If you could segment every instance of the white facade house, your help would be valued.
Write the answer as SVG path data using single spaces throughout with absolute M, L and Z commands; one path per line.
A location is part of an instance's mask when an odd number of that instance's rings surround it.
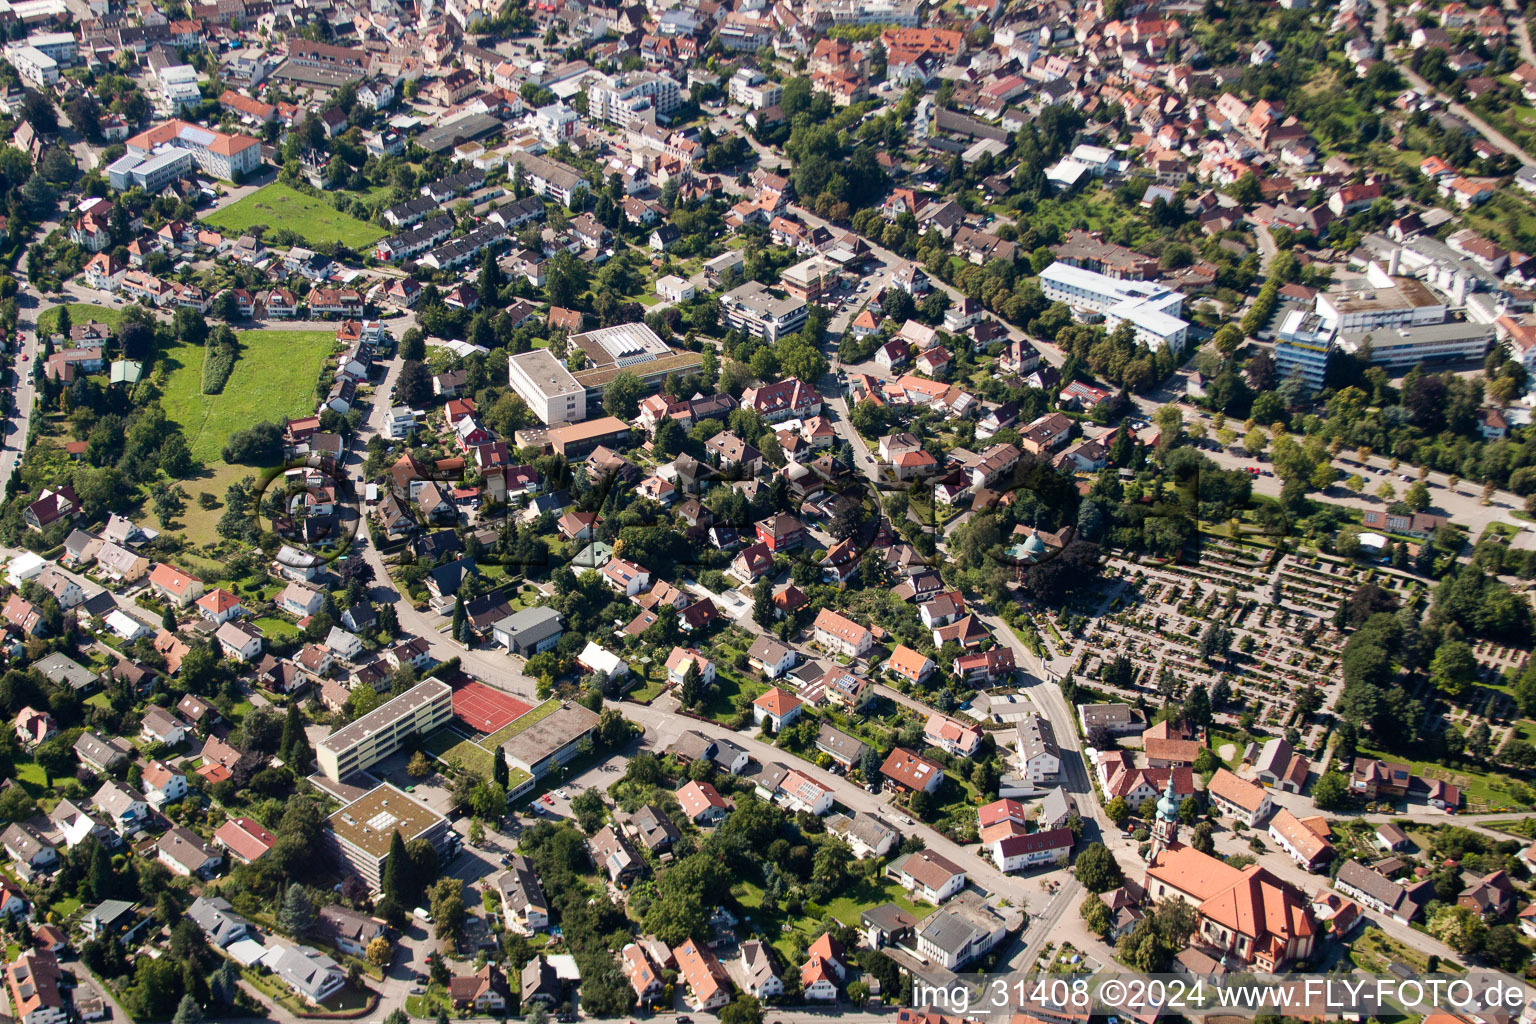
M 966 876 L 965 870 L 939 854 L 926 850 L 921 850 L 910 854 L 896 863 L 889 869 L 892 877 L 900 884 L 924 901 L 937 905 L 959 892 L 966 886 Z

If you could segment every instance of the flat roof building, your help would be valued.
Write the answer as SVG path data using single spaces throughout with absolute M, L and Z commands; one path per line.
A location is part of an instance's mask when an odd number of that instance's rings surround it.
M 1273 352 L 1277 377 L 1281 379 L 1298 376 L 1309 386 L 1314 394 L 1323 388 L 1329 359 L 1334 346 L 1334 330 L 1315 313 L 1302 309 L 1293 309 L 1285 315 L 1277 334 Z
M 806 322 L 807 304 L 805 299 L 776 295 L 760 282 L 750 281 L 722 295 L 720 299 L 721 308 L 729 325 L 748 334 L 758 336 L 771 343 L 798 330 Z
M 1365 278 L 1336 286 L 1315 296 L 1315 312 L 1342 335 L 1382 327 L 1419 326 L 1444 322 L 1449 307 L 1423 283 L 1413 278 L 1391 276 L 1372 263 Z
M 1369 363 L 1405 371 L 1421 362 L 1483 360 L 1494 340 L 1495 330 L 1492 324 L 1452 321 L 1418 326 L 1380 327 L 1373 329 L 1341 333 L 1337 347 L 1353 354 L 1369 350 Z
M 429 732 L 447 723 L 452 713 L 452 688 L 436 678 L 429 678 L 320 741 L 316 748 L 316 760 L 323 773 L 332 780 L 338 781 L 353 773 L 367 768 L 400 749 L 405 739 L 416 734 Z
M 538 719 L 502 744 L 508 765 L 522 769 L 538 779 L 551 768 L 574 757 L 581 739 L 591 735 L 601 716 L 581 705 L 565 702 L 552 712 Z
M 343 866 L 350 866 L 373 890 L 378 890 L 394 834 L 398 832 L 406 843 L 425 838 L 440 854 L 446 850 L 451 832 L 448 819 L 388 783 L 383 783 L 334 813 L 326 820 L 327 840 L 332 852 Z
M 1186 341 L 1188 325 L 1181 318 L 1183 295 L 1156 283 L 1115 278 L 1063 262 L 1056 262 L 1045 268 L 1040 277 L 1042 291 L 1048 300 L 1063 302 L 1075 309 L 1104 314 L 1106 328 L 1112 331 L 1122 323 L 1130 323 L 1136 331 L 1136 339 L 1155 351 L 1166 346 L 1175 351 L 1181 351 Z
M 32 45 L 8 46 L 4 52 L 7 59 L 17 71 L 19 76 L 25 81 L 40 88 L 51 86 L 59 80 L 60 74 L 57 61 Z
M 656 360 L 671 353 L 671 348 L 648 326 L 641 321 L 602 328 L 572 336 L 569 341 L 582 349 L 594 368 L 625 367 Z
M 615 447 L 628 438 L 631 425 L 611 415 L 579 423 L 568 423 L 544 428 L 534 428 L 517 431 L 514 437 L 517 447 L 534 447 L 554 451 L 569 458 L 584 456 L 599 446 Z
M 509 356 L 509 384 L 543 423 L 553 425 L 586 420 L 587 410 L 586 390 L 557 358 L 545 348 Z
M 107 171 L 110 187 L 122 191 L 136 186 L 156 195 L 168 185 L 193 173 L 195 159 L 190 151 L 161 145 L 147 158 L 129 152 L 107 166 Z
M 829 292 L 836 289 L 841 279 L 839 265 L 827 256 L 818 254 L 788 268 L 781 272 L 780 281 L 785 290 L 795 297 L 808 303 L 818 302 Z

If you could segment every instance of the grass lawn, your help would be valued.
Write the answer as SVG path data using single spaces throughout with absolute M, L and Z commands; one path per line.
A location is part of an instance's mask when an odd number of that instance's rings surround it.
M 1512 811 L 1527 811 L 1533 809 L 1515 795 L 1514 788 L 1517 780 L 1498 772 L 1476 772 L 1464 766 L 1453 771 L 1437 763 L 1406 760 L 1388 753 L 1367 748 L 1362 745 L 1357 751 L 1360 755 L 1408 764 L 1413 773 L 1427 779 L 1437 779 L 1457 785 L 1463 794 L 1467 813 Z
M 547 717 L 559 709 L 561 703 L 557 698 L 552 698 L 532 708 L 495 733 L 485 739 L 484 746 L 490 749 L 500 746 L 523 731 Z
M 49 907 L 50 913 L 54 914 L 58 920 L 64 920 L 82 908 L 82 901 L 76 898 L 71 897 L 56 902 Z
M 28 762 L 20 763 L 15 766 L 17 780 L 30 790 L 41 791 L 47 789 L 47 783 L 46 772 L 36 763 Z
M 263 617 L 254 620 L 254 624 L 260 629 L 265 637 L 269 639 L 290 639 L 298 636 L 300 632 L 294 624 L 286 620 L 273 617 Z
M 715 721 L 723 722 L 738 714 L 733 701 L 739 693 L 753 701 L 767 691 L 770 687 L 765 683 L 739 676 L 735 672 L 717 665 L 715 685 L 710 689 L 708 697 L 698 709 L 699 713 Z
M 123 310 L 100 305 L 83 303 L 65 303 L 60 306 L 54 306 L 42 312 L 37 319 L 38 332 L 46 335 L 56 331 L 59 315 L 57 310 L 64 307 L 68 310 L 72 325 L 81 325 L 91 320 L 105 323 L 115 330 L 119 328 L 124 318 Z
M 1391 963 L 1403 963 L 1419 971 L 1427 970 L 1427 959 L 1425 955 L 1388 936 L 1379 928 L 1368 925 L 1352 941 L 1349 957 L 1361 970 L 1384 974 Z
M 760 913 L 765 891 L 757 881 L 742 879 L 733 886 L 731 892 L 742 907 L 749 911 L 753 928 L 789 962 L 793 962 L 797 943 L 808 945 L 821 934 L 821 920 L 829 914 L 845 924 L 857 927 L 861 911 L 886 903 L 894 903 L 920 920 L 933 908 L 911 901 L 907 892 L 894 882 L 879 884 L 866 881 L 857 888 L 849 890 L 826 904 L 806 903 L 800 916 L 788 916 L 781 909 L 771 916 Z
M 316 405 L 315 386 L 321 364 L 334 348 L 334 334 L 321 331 L 239 331 L 243 349 L 222 395 L 202 395 L 203 352 L 200 348 L 178 344 L 161 358 L 163 385 L 162 403 L 169 418 L 181 426 L 195 457 L 211 465 L 221 463 L 220 452 L 231 433 L 261 421 L 279 421 L 313 414 Z M 240 466 L 241 475 L 256 470 Z M 221 499 L 222 489 L 213 492 Z
M 421 747 L 427 753 L 434 756 L 440 757 L 447 751 L 453 748 L 466 740 L 465 736 L 454 728 L 448 727 L 434 732 L 423 740 Z
M 848 926 L 859 927 L 859 915 L 864 911 L 885 903 L 894 903 L 920 921 L 933 909 L 928 904 L 911 900 L 909 891 L 894 882 L 888 881 L 882 886 L 867 884 L 852 892 L 846 893 L 827 903 L 823 909 Z
M 446 989 L 440 985 L 428 985 L 425 995 L 411 995 L 407 997 L 405 1007 L 407 1013 L 414 1017 L 421 1018 L 431 1018 L 435 1015 L 439 1007 L 451 1009 L 448 1005 Z
M 462 739 L 457 743 L 452 745 L 438 755 L 445 763 L 455 762 L 465 770 L 472 772 L 484 779 L 491 779 L 494 768 L 494 754 L 469 739 Z
M 203 222 L 225 234 L 240 235 L 259 223 L 274 231 L 285 228 L 294 231 L 312 246 L 320 243 L 339 242 L 353 249 L 363 248 L 385 236 L 385 232 L 376 226 L 337 211 L 326 202 L 312 197 L 280 182 L 274 182 L 205 218 Z
M 628 698 L 640 703 L 647 703 L 653 700 L 664 692 L 666 688 L 666 680 L 653 681 L 630 692 Z

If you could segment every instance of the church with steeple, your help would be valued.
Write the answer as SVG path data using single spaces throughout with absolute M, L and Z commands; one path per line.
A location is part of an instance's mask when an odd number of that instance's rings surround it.
M 1308 899 L 1300 890 L 1257 864 L 1238 869 L 1218 857 L 1204 853 L 1179 841 L 1179 801 L 1171 779 L 1157 804 L 1143 888 L 1151 901 L 1169 898 L 1185 901 L 1196 909 L 1196 932 L 1191 941 L 1222 959 L 1266 971 L 1279 971 L 1292 962 L 1311 958 L 1318 931 L 1312 918 Z
M 1152 837 L 1148 857 L 1149 862 L 1155 862 L 1160 851 L 1180 846 L 1178 838 L 1179 827 L 1178 812 L 1181 803 L 1175 792 L 1173 776 L 1170 772 L 1166 789 L 1156 804 L 1156 816 L 1151 828 Z

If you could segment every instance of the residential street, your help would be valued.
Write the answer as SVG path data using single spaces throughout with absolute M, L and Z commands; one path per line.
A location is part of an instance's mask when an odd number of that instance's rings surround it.
M 1406 61 L 1397 58 L 1385 42 L 1390 9 L 1386 0 L 1371 0 L 1376 11 L 1373 21 L 1376 39 L 1383 44 L 1384 51 L 1410 85 L 1425 95 L 1433 97 L 1445 105 L 1449 112 L 1463 119 L 1490 143 L 1518 159 L 1527 166 L 1536 165 L 1536 161 L 1516 144 L 1487 123 L 1463 104 L 1455 102 L 1415 73 Z M 1516 35 L 1525 59 L 1531 61 L 1531 49 L 1523 21 L 1511 21 L 1512 31 Z

